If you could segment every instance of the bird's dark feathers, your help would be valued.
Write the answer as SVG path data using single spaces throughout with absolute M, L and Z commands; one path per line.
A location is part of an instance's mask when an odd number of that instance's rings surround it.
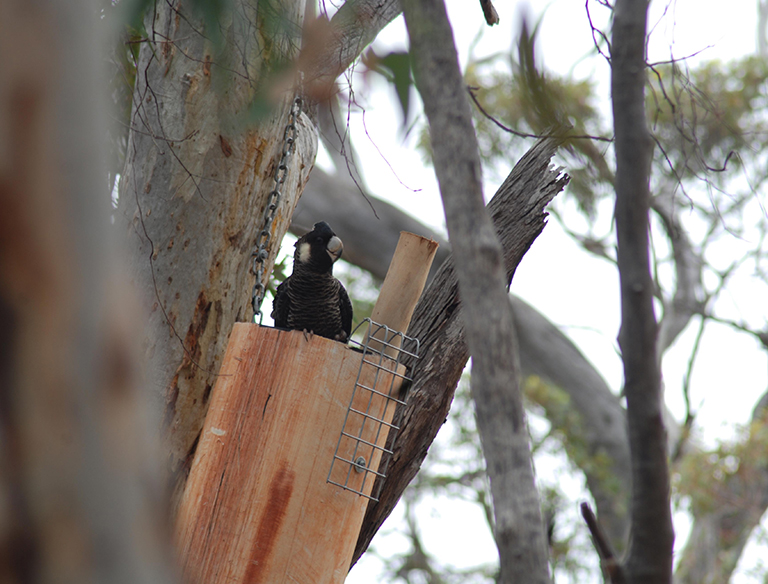
M 276 327 L 311 332 L 323 337 L 347 343 L 351 332 L 352 316 L 352 306 L 347 293 L 343 286 L 332 274 L 333 264 L 342 254 L 343 246 L 341 241 L 326 222 L 315 223 L 313 230 L 301 237 L 295 244 L 294 263 L 293 273 L 277 289 L 273 306 L 272 316 Z

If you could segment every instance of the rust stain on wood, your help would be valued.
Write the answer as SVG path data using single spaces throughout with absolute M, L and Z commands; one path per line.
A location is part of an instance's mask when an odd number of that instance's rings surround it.
M 258 538 L 255 542 L 243 582 L 245 584 L 261 582 L 264 568 L 278 538 L 278 534 L 286 516 L 287 508 L 291 498 L 295 477 L 295 473 L 284 464 L 280 468 L 269 486 L 269 494 L 265 505 L 265 509 L 257 528 Z
M 207 326 L 212 303 L 207 298 L 205 291 L 201 291 L 196 301 L 194 315 L 189 326 L 184 341 L 184 357 L 182 363 L 182 367 L 189 365 L 193 361 L 198 361 L 201 355 L 199 340 Z

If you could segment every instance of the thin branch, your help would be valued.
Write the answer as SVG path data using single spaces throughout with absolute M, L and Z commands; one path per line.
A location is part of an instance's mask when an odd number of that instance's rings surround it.
M 608 63 L 611 64 L 611 59 L 610 55 L 612 51 L 610 41 L 606 35 L 599 29 L 593 23 L 589 5 L 590 0 L 586 0 L 585 7 L 592 35 L 594 45 L 598 53 L 605 58 Z M 599 43 L 599 39 L 605 42 L 608 48 L 608 54 L 604 53 Z M 611 9 L 613 8 L 606 2 L 597 2 Z
M 710 312 L 702 311 L 702 315 L 706 318 L 715 322 L 726 325 L 736 330 L 750 334 L 757 340 L 768 350 L 768 329 L 762 331 L 758 331 L 741 322 L 716 316 Z
M 491 26 L 499 23 L 499 18 L 498 14 L 493 5 L 492 0 L 480 0 L 481 7 L 487 24 Z
M 591 534 L 593 543 L 600 558 L 602 566 L 609 578 L 612 584 L 625 584 L 626 582 L 624 571 L 615 554 L 610 543 L 601 528 L 594 513 L 588 503 L 583 502 L 580 506 L 582 516 Z
M 560 139 L 567 139 L 571 140 L 584 139 L 612 143 L 614 139 L 591 135 L 569 134 L 567 130 L 559 132 L 555 131 L 549 132 L 541 135 L 521 132 L 508 127 L 503 124 L 485 110 L 477 98 L 474 92 L 478 89 L 477 87 L 467 86 L 467 90 L 474 103 L 483 115 L 501 129 L 516 136 L 520 137 L 541 139 L 550 137 Z

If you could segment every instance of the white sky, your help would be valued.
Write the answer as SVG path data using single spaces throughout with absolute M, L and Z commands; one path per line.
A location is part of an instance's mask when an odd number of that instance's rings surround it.
M 619 324 L 618 277 L 612 266 L 579 250 L 552 220 L 522 262 L 511 289 L 567 331 L 615 389 L 621 388 L 621 363 L 613 347 Z M 430 226 L 444 230 L 443 212 L 433 170 L 422 163 L 421 155 L 414 151 L 415 133 L 403 139 L 399 107 L 392 100 L 393 91 L 371 78 L 372 90 L 357 85 L 357 98 L 366 105 L 366 115 L 352 117 L 353 142 L 358 153 L 365 181 L 377 196 L 384 197 Z M 672 51 L 676 59 L 699 53 L 691 62 L 703 59 L 727 60 L 755 51 L 755 0 L 732 1 L 726 11 L 721 2 L 688 0 L 668 4 L 652 1 L 650 23 L 656 23 L 650 46 L 650 60 L 668 60 Z M 768 367 L 764 353 L 753 339 L 722 326 L 711 325 L 713 332 L 703 348 L 733 347 L 733 360 L 728 368 L 720 367 L 721 359 L 700 358 L 698 374 L 711 387 L 735 387 L 748 407 L 732 412 L 734 393 L 706 391 L 707 401 L 701 412 L 701 423 L 708 427 L 723 421 L 745 423 L 756 398 L 768 388 Z M 549 3 L 529 3 L 526 12 L 534 19 L 546 10 L 536 52 L 546 67 L 564 75 L 572 70 L 575 77 L 595 79 L 609 113 L 609 67 L 601 58 L 586 58 L 593 46 L 583 1 L 557 0 Z M 462 63 L 466 61 L 470 45 L 481 30 L 483 37 L 473 50 L 477 57 L 508 50 L 516 37 L 521 6 L 510 2 L 496 2 L 502 23 L 492 28 L 486 28 L 477 2 L 462 0 L 449 0 L 448 6 Z M 685 356 L 694 336 L 685 333 L 664 363 L 668 387 L 678 386 L 685 366 L 675 355 Z M 399 18 L 381 33 L 374 46 L 379 54 L 408 47 L 403 19 Z M 680 394 L 669 391 L 668 403 L 678 417 L 685 413 Z M 606 21 L 605 9 L 593 2 L 592 17 L 596 24 Z M 498 185 L 486 182 L 486 197 L 492 195 Z M 736 303 L 749 302 L 749 295 Z M 497 169 L 505 176 L 509 169 Z
M 619 325 L 618 275 L 612 266 L 581 251 L 552 220 L 522 262 L 511 289 L 561 326 L 604 376 L 614 390 L 621 388 L 622 372 L 615 341 Z M 583 1 L 559 0 L 521 4 L 499 0 L 495 3 L 502 22 L 492 29 L 485 26 L 477 0 L 447 0 L 461 61 L 466 61 L 471 43 L 481 30 L 483 37 L 473 50 L 476 57 L 510 50 L 516 38 L 522 9 L 534 19 L 545 12 L 537 47 L 537 55 L 546 67 L 557 72 L 595 80 L 605 109 L 610 114 L 608 65 L 601 58 L 589 58 L 593 44 Z M 393 99 L 393 91 L 373 77 L 366 81 L 355 79 L 357 99 L 366 106 L 366 116 L 352 116 L 351 129 L 366 183 L 378 197 L 386 198 L 420 220 L 444 232 L 442 208 L 432 168 L 423 166 L 421 155 L 414 151 L 415 135 L 403 138 L 400 110 Z M 768 361 L 755 340 L 722 326 L 710 325 L 692 379 L 693 404 L 700 411 L 696 423 L 707 432 L 702 437 L 707 445 L 734 434 L 734 424 L 746 423 L 756 400 L 768 387 Z M 690 62 L 714 59 L 729 60 L 755 51 L 756 0 L 733 0 L 727 3 L 710 0 L 680 0 L 672 3 L 652 2 L 650 23 L 654 28 L 649 49 L 651 62 L 700 54 Z M 459 566 L 469 566 L 495 559 L 495 546 L 476 507 L 465 503 L 448 504 L 438 498 L 420 513 L 420 524 L 426 543 L 437 537 L 437 548 L 427 548 Z M 663 361 L 668 406 L 679 419 L 685 414 L 680 386 L 696 331 L 695 325 L 686 330 Z M 381 34 L 374 46 L 379 54 L 407 48 L 404 23 L 400 17 Z M 368 556 L 350 573 L 347 583 L 378 582 L 379 561 Z M 766 302 L 745 287 L 732 306 L 746 313 Z M 375 539 L 380 552 L 389 553 L 408 548 L 405 541 L 394 537 Z M 606 11 L 593 0 L 591 4 L 593 21 L 605 31 Z M 685 525 L 679 525 L 678 547 L 684 544 Z M 494 194 L 497 184 L 485 184 L 486 196 Z M 412 109 L 420 110 L 418 98 L 412 100 Z M 749 582 L 745 575 L 737 581 Z M 398 522 L 399 510 L 392 516 Z

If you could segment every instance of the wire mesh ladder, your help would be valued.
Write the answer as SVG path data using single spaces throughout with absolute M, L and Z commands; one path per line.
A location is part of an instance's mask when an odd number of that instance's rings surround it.
M 367 325 L 362 342 L 351 340 L 350 344 L 362 352 L 360 366 L 328 476 L 327 482 L 378 502 L 378 492 L 374 494 L 369 480 L 374 481 L 376 477 L 386 478 L 386 467 L 378 469 L 382 454 L 393 454 L 385 446 L 389 432 L 397 432 L 400 428 L 392 422 L 397 404 L 405 405 L 402 388 L 412 380 L 404 372 L 401 361 L 405 357 L 418 358 L 419 340 L 365 318 L 356 331 Z

